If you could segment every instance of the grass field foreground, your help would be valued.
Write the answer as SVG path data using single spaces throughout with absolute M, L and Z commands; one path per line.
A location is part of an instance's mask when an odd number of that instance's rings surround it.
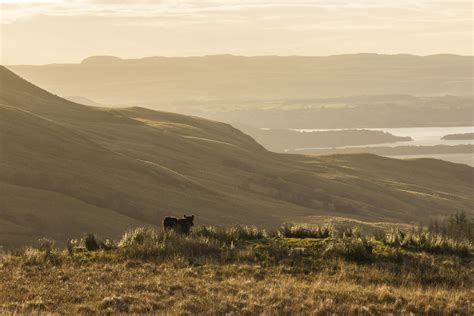
M 135 313 L 206 314 L 261 314 L 392 313 L 443 313 L 470 314 L 474 309 L 473 274 L 473 246 L 470 240 L 457 240 L 424 231 L 405 232 L 394 230 L 363 236 L 356 230 L 349 228 L 284 226 L 278 231 L 269 233 L 253 227 L 241 226 L 224 228 L 199 226 L 188 236 L 168 234 L 149 228 L 139 228 L 126 232 L 120 241 L 99 241 L 92 233 L 79 240 L 71 240 L 65 249 L 56 248 L 51 240 L 39 240 L 39 246 L 20 249 L 3 254 L 0 260 L 0 313 L 28 313 L 32 312 L 97 314 L 122 312 Z

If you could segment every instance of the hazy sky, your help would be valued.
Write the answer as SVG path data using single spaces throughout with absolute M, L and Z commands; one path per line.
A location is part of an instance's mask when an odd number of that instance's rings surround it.
M 132 0 L 1 0 L 0 23 L 1 40 L 0 63 L 5 64 L 39 64 L 61 62 L 78 62 L 91 55 L 113 55 L 125 58 L 131 58 L 160 55 L 171 56 L 202 55 L 228 53 L 246 55 L 324 55 L 361 52 L 427 54 L 448 53 L 473 55 L 473 0 L 315 0 L 311 1 L 289 0 Z

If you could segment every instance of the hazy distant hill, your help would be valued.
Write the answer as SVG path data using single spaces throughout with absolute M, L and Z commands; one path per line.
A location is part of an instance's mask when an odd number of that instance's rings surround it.
M 404 95 L 373 95 L 371 96 L 359 96 L 319 99 L 291 99 L 265 103 L 261 102 L 235 103 L 230 104 L 218 103 L 202 103 L 201 106 L 196 105 L 190 108 L 184 108 L 176 107 L 176 110 L 189 114 L 205 117 L 209 119 L 228 122 L 234 124 L 249 125 L 258 128 L 264 127 L 279 129 L 303 129 L 374 128 L 466 126 L 474 126 L 474 96 L 453 96 L 419 97 Z
M 276 154 L 267 151 L 251 138 L 229 125 L 199 118 L 138 108 L 109 109 L 80 105 L 58 97 L 25 81 L 5 68 L 0 67 L 0 244 L 19 244 L 45 235 L 60 240 L 90 231 L 107 236 L 118 236 L 126 227 L 142 224 L 159 224 L 163 215 L 172 214 L 194 213 L 198 223 L 242 223 L 270 226 L 295 217 L 328 214 L 367 220 L 408 222 L 426 220 L 431 216 L 450 213 L 463 209 L 470 212 L 474 209 L 473 168 L 435 160 L 400 161 L 369 155 L 345 155 L 321 157 Z
M 28 80 L 52 92 L 63 96 L 78 95 L 106 104 L 135 104 L 164 107 L 173 104 L 211 101 L 215 100 L 239 102 L 251 100 L 255 102 L 265 100 L 297 99 L 365 95 L 409 94 L 414 95 L 472 95 L 474 60 L 472 56 L 440 55 L 427 56 L 401 55 L 355 54 L 324 57 L 271 56 L 251 57 L 220 55 L 198 57 L 154 57 L 124 60 L 116 57 L 98 56 L 88 58 L 79 64 L 56 64 L 41 66 L 9 66 L 9 68 Z

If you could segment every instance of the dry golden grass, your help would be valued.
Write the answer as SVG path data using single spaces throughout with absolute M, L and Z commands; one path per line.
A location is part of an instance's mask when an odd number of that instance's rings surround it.
M 164 241 L 162 233 L 149 229 L 137 229 L 126 233 L 119 243 L 109 242 L 104 247 L 109 250 L 88 251 L 81 246 L 81 241 L 71 243 L 68 250 L 57 249 L 49 240 L 40 240 L 40 247 L 14 251 L 0 257 L 0 313 L 29 313 L 33 312 L 98 314 L 113 313 L 218 314 L 298 314 L 357 313 L 366 314 L 389 313 L 430 313 L 471 314 L 474 308 L 472 245 L 467 242 L 468 252 L 456 251 L 459 245 L 447 239 L 442 248 L 430 248 L 424 243 L 396 241 L 397 233 L 389 233 L 383 238 L 351 236 L 346 232 L 339 237 L 332 231 L 331 236 L 322 238 L 289 238 L 284 236 L 288 228 L 282 229 L 278 235 L 247 227 L 219 228 L 198 227 L 187 237 L 170 235 Z M 293 229 L 292 233 L 303 233 L 309 235 L 310 231 Z
M 379 273 L 384 278 L 387 272 L 368 267 L 362 267 L 352 264 L 341 264 L 332 272 L 326 270 L 307 273 L 292 273 L 291 268 L 281 266 L 265 267 L 255 264 L 208 264 L 199 266 L 177 263 L 147 263 L 132 261 L 118 263 L 52 266 L 44 267 L 3 266 L 0 273 L 2 282 L 0 298 L 2 312 L 29 312 L 36 311 L 65 313 L 76 312 L 128 312 L 137 313 L 164 312 L 174 314 L 191 313 L 220 314 L 232 312 L 242 314 L 344 313 L 357 312 L 417 312 L 469 313 L 473 307 L 473 291 L 467 287 L 454 288 L 443 286 L 424 287 L 415 283 L 399 285 L 391 285 L 376 281 Z

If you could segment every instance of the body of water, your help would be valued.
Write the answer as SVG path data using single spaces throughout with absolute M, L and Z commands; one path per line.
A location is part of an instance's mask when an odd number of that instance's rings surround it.
M 338 148 L 376 147 L 394 147 L 402 145 L 417 146 L 453 145 L 474 144 L 474 140 L 442 140 L 441 138 L 446 135 L 457 134 L 474 133 L 474 126 L 467 126 L 465 127 L 421 127 L 399 128 L 362 128 L 359 130 L 364 130 L 381 131 L 389 133 L 396 136 L 407 137 L 411 137 L 413 141 L 408 141 L 392 143 L 385 143 L 368 145 L 337 147 Z M 331 131 L 352 130 L 354 129 L 294 129 L 303 132 Z M 320 148 L 310 148 L 313 149 L 322 149 Z
M 457 134 L 474 133 L 474 126 L 466 126 L 462 127 L 422 127 L 400 128 L 367 128 L 363 130 L 381 131 L 389 133 L 396 136 L 410 137 L 414 140 L 408 141 L 392 143 L 385 143 L 369 145 L 338 147 L 337 148 L 377 147 L 417 146 L 427 146 L 446 145 L 451 146 L 469 144 L 474 144 L 474 140 L 442 140 L 441 137 L 452 134 Z M 474 154 L 459 153 L 451 153 L 449 154 L 437 154 L 415 155 L 404 155 L 388 156 L 394 158 L 406 159 L 415 158 L 431 158 L 444 160 L 456 163 L 466 164 L 474 167 Z M 298 131 L 304 132 L 325 131 L 348 130 L 349 129 L 295 129 Z M 321 148 L 310 148 L 313 149 L 323 149 Z

